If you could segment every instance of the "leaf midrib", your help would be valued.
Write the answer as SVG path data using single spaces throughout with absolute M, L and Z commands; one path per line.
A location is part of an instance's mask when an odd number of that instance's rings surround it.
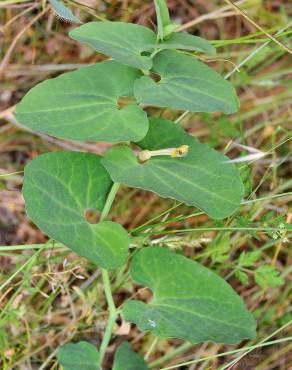
M 230 323 L 227 321 L 220 320 L 211 316 L 204 315 L 200 313 L 192 311 L 186 309 L 181 307 L 175 306 L 168 304 L 162 304 L 160 303 L 158 304 L 154 302 L 151 302 L 150 307 L 165 307 L 165 308 L 183 312 L 186 313 L 194 315 L 192 316 L 197 316 L 210 320 L 214 322 L 222 323 L 222 324 L 241 329 L 245 327 L 244 326 L 240 326 L 233 323 Z

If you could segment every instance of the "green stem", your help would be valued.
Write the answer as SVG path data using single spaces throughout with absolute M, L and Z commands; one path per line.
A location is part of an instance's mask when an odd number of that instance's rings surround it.
M 115 306 L 111 289 L 109 273 L 106 269 L 101 269 L 103 284 L 106 300 L 108 305 L 109 315 L 105 332 L 100 347 L 100 365 L 102 364 L 107 348 L 111 338 L 113 327 L 118 315 L 118 312 Z M 108 215 L 116 195 L 120 185 L 119 183 L 114 183 L 109 193 L 101 215 L 100 222 L 104 221 Z
M 1 291 L 8 285 L 9 285 L 12 280 L 23 270 L 28 266 L 33 263 L 33 262 L 38 255 L 39 255 L 42 250 L 43 249 L 40 249 L 36 251 L 29 259 L 5 281 L 4 282 L 0 287 L 0 291 Z
M 174 234 L 187 233 L 198 232 L 219 231 L 239 231 L 237 232 L 244 231 L 264 231 L 268 232 L 275 231 L 280 231 L 285 230 L 290 231 L 291 229 L 290 227 L 285 225 L 285 229 L 274 227 L 208 227 L 203 227 L 192 229 L 183 229 L 165 230 L 163 231 L 164 235 L 169 234 Z M 151 235 L 159 235 L 163 232 L 160 231 L 156 231 L 158 232 L 149 232 L 141 233 L 142 236 Z
M 3 7 L 7 5 L 13 5 L 15 4 L 28 2 L 30 0 L 5 0 L 1 2 L 0 7 Z
M 292 324 L 292 320 L 289 321 L 289 322 L 285 324 L 275 331 L 259 342 L 258 346 L 264 346 L 266 345 L 268 340 L 286 328 Z M 248 350 L 245 352 L 240 356 L 234 360 L 233 360 L 226 365 L 222 367 L 220 367 L 220 370 L 229 369 L 232 365 L 232 367 L 237 363 L 245 356 L 252 352 L 254 348 L 256 345 L 246 349 Z M 292 337 L 287 337 L 289 338 L 282 338 L 285 340 L 292 340 Z M 280 341 L 280 340 L 281 339 L 277 340 Z
M 101 365 L 106 352 L 106 350 L 110 341 L 114 324 L 117 318 L 118 314 L 117 310 L 114 303 L 112 294 L 111 289 L 110 281 L 108 271 L 104 269 L 102 269 L 102 276 L 104 289 L 107 302 L 109 311 L 109 315 L 106 328 L 101 345 L 100 346 L 100 363 Z
M 185 342 L 180 346 L 175 349 L 171 352 L 169 352 L 163 356 L 154 361 L 149 364 L 149 369 L 155 368 L 162 364 L 167 362 L 171 360 L 176 357 L 182 353 L 184 353 L 196 345 L 188 342 Z
M 50 244 L 46 243 L 41 243 L 43 244 L 27 244 L 23 245 L 5 246 L 1 247 L 1 248 L 0 252 L 5 251 L 23 250 L 40 249 L 44 250 L 45 249 L 53 249 L 57 248 L 59 249 L 64 248 L 66 251 L 67 247 L 63 244 L 59 243 Z
M 105 220 L 107 217 L 111 208 L 112 204 L 114 200 L 120 185 L 119 183 L 114 183 L 109 193 L 105 204 L 100 218 L 100 222 Z
M 249 352 L 257 348 L 260 348 L 284 342 L 291 341 L 292 339 L 291 335 L 290 337 L 287 337 L 276 340 L 263 343 L 261 343 L 248 347 L 241 348 L 234 350 L 205 357 L 190 361 L 167 367 L 161 368 L 161 370 L 165 370 L 178 369 L 182 367 L 199 363 L 204 361 L 211 360 L 229 355 L 235 354 L 241 352 L 245 350 L 249 350 Z M 225 368 L 220 368 L 220 370 L 222 370 Z M 152 368 L 151 364 L 149 368 Z

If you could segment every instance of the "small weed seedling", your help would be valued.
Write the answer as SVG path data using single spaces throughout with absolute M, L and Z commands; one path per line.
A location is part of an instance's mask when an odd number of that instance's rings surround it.
M 182 129 L 178 124 L 161 118 L 148 117 L 142 107 L 149 106 L 162 107 L 194 112 L 222 112 L 229 114 L 236 112 L 240 106 L 233 86 L 220 75 L 186 51 L 196 51 L 214 55 L 215 49 L 205 39 L 176 31 L 178 27 L 170 21 L 168 10 L 163 0 L 156 0 L 155 4 L 157 16 L 157 33 L 140 25 L 118 22 L 91 22 L 75 28 L 70 34 L 73 39 L 89 45 L 99 52 L 108 55 L 111 60 L 84 67 L 43 82 L 31 89 L 17 107 L 17 118 L 20 123 L 34 130 L 65 139 L 84 141 L 104 141 L 116 143 L 103 157 L 94 154 L 81 152 L 54 152 L 39 156 L 26 166 L 23 190 L 28 215 L 35 224 L 52 239 L 62 243 L 101 268 L 109 315 L 106 329 L 99 350 L 87 342 L 67 344 L 59 349 L 58 360 L 65 370 L 100 369 L 112 334 L 113 326 L 119 314 L 128 321 L 136 324 L 141 331 L 147 331 L 161 338 L 178 338 L 194 343 L 209 341 L 218 343 L 233 344 L 255 336 L 256 323 L 251 313 L 247 311 L 241 299 L 227 283 L 215 273 L 194 261 L 163 247 L 142 246 L 129 256 L 129 247 L 133 234 L 119 224 L 106 220 L 120 183 L 150 191 L 200 209 L 213 219 L 222 219 L 234 213 L 242 201 L 244 189 L 237 169 L 224 155 L 201 143 Z M 135 282 L 152 290 L 154 299 L 149 303 L 131 299 L 125 302 L 120 310 L 115 307 L 110 285 L 109 271 L 124 265 L 130 263 L 130 275 Z M 125 342 L 116 350 L 113 368 L 123 370 L 130 368 L 147 369 L 145 361 Z

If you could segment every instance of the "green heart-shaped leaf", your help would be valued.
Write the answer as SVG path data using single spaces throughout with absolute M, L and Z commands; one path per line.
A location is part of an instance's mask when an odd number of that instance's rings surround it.
M 149 50 L 149 45 L 155 44 L 156 36 L 150 29 L 142 26 L 130 23 L 104 21 L 106 22 L 90 22 L 75 29 L 69 33 L 70 37 L 80 42 L 86 43 L 92 47 L 97 51 L 109 56 L 121 63 L 134 67 L 142 69 L 149 70 L 152 65 L 152 61 L 150 57 L 142 54 L 144 52 Z
M 162 77 L 160 81 L 156 82 L 146 75 L 135 81 L 134 92 L 136 97 L 140 103 L 154 106 L 165 107 L 196 112 L 210 112 L 221 111 L 227 114 L 237 112 L 239 105 L 238 99 L 232 85 L 216 72 L 203 63 L 199 61 L 194 57 L 171 50 L 163 50 L 153 58 L 153 66 L 152 71 Z
M 123 313 L 126 320 L 133 322 L 143 331 L 149 331 L 153 334 L 165 338 L 180 338 L 195 343 L 207 341 L 230 344 L 237 343 L 244 339 L 252 339 L 255 335 L 256 324 L 254 318 L 246 309 L 241 299 L 225 281 L 216 274 L 201 265 L 182 256 L 161 247 L 142 248 L 134 257 L 131 266 L 131 276 L 137 283 L 149 287 L 153 292 L 153 300 L 148 304 L 138 301 L 128 301 L 123 308 Z
M 168 39 L 158 44 L 157 47 L 160 49 L 175 49 L 190 50 L 197 51 L 212 55 L 216 55 L 216 49 L 206 40 L 200 37 L 195 36 L 185 33 L 173 33 Z
M 131 149 L 126 146 L 121 146 L 110 149 L 106 154 L 102 161 L 114 181 L 123 183 L 127 185 L 152 191 L 163 197 L 169 197 L 201 209 L 211 217 L 217 219 L 226 217 L 233 213 L 239 206 L 243 196 L 244 188 L 238 172 L 234 165 L 227 163 L 228 158 L 222 154 L 199 142 L 193 137 L 187 134 L 182 128 L 170 121 L 152 118 L 150 122 L 150 127 L 145 139 L 138 144 L 142 149 L 155 150 L 166 148 L 176 148 L 182 145 L 189 145 L 188 154 L 182 158 L 172 158 L 168 156 L 157 156 L 142 164 L 138 162 L 137 158 Z
M 132 350 L 130 344 L 127 342 L 123 342 L 117 349 L 115 353 L 114 360 L 113 370 L 147 370 L 148 368 L 143 358 Z
M 82 141 L 93 140 L 114 142 L 140 140 L 146 135 L 148 128 L 148 121 L 146 113 L 136 104 L 131 104 L 123 108 L 118 107 L 118 98 L 133 96 L 133 82 L 142 75 L 138 70 L 125 66 L 113 61 L 107 61 L 71 72 L 66 73 L 56 78 L 45 81 L 30 90 L 17 107 L 16 116 L 19 122 L 33 130 L 43 132 L 57 137 Z
M 64 244 L 78 254 L 106 269 L 112 269 L 124 263 L 126 259 L 129 245 L 129 238 L 127 232 L 117 223 L 106 221 L 91 225 L 87 220 L 87 214 L 91 212 L 98 214 L 103 208 L 108 193 L 112 185 L 110 178 L 105 168 L 101 165 L 99 156 L 92 154 L 73 152 L 56 152 L 42 155 L 33 160 L 25 169 L 23 192 L 25 200 L 27 214 L 40 229 L 50 237 Z
M 63 366 L 63 370 L 99 370 L 101 369 L 99 365 L 100 357 L 99 353 L 94 345 L 83 341 L 76 343 L 69 343 L 63 346 L 58 350 L 57 357 L 59 364 Z

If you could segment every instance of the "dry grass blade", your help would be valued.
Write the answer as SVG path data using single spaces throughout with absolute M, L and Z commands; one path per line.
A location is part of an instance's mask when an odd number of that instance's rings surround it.
M 4 69 L 9 61 L 9 59 L 17 43 L 29 28 L 39 19 L 45 15 L 48 10 L 48 8 L 45 8 L 26 25 L 14 38 L 11 43 L 5 55 L 0 64 L 0 79 L 2 75 L 4 70 Z
M 290 54 L 292 54 L 292 50 L 272 35 L 266 31 L 258 24 L 249 17 L 247 13 L 243 10 L 236 4 L 229 0 L 223 0 L 226 2 L 236 9 L 237 9 L 238 12 L 244 17 L 259 30 L 269 38 Z

